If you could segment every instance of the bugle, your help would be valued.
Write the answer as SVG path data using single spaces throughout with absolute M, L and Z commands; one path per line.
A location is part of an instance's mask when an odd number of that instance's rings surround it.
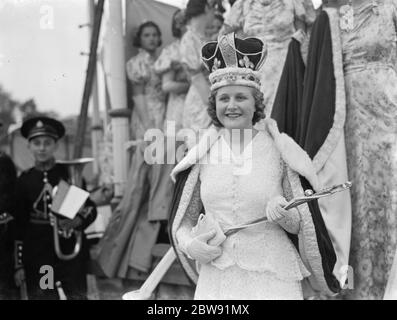
M 65 261 L 73 259 L 78 255 L 81 249 L 82 245 L 82 231 L 78 230 L 68 230 L 70 231 L 62 230 L 59 226 L 59 222 L 56 214 L 50 212 L 50 222 L 53 228 L 54 246 L 56 255 L 60 259 Z M 80 159 L 61 161 L 57 161 L 58 163 L 63 164 L 67 168 L 69 176 L 69 182 L 70 184 L 81 188 L 83 184 L 82 173 L 85 165 L 89 163 L 93 162 L 94 158 L 80 158 Z M 76 242 L 72 253 L 66 254 L 62 252 L 60 244 L 60 237 L 66 239 L 72 238 L 73 234 Z

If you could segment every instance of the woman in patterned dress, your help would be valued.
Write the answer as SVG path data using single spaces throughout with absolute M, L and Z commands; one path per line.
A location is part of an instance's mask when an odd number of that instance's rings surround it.
M 341 24 L 341 31 L 347 104 L 345 131 L 349 177 L 353 181 L 352 196 L 352 234 L 350 262 L 355 274 L 354 290 L 349 291 L 347 296 L 352 299 L 382 299 L 397 247 L 397 80 L 397 1 L 393 0 L 378 1 L 372 0 L 359 0 L 351 3 L 354 14 L 351 27 L 346 24 Z
M 156 23 L 149 21 L 140 25 L 137 33 L 134 39 L 134 46 L 138 48 L 138 54 L 130 59 L 126 64 L 127 74 L 129 79 L 132 83 L 132 87 L 134 106 L 132 117 L 132 122 L 133 138 L 142 139 L 145 131 L 150 128 L 158 128 L 162 129 L 165 115 L 165 95 L 161 88 L 161 78 L 155 72 L 153 67 L 158 55 L 157 50 L 161 45 L 161 32 Z

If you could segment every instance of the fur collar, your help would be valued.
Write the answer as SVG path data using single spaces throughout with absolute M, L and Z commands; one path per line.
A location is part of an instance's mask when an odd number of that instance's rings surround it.
M 312 161 L 306 152 L 290 137 L 284 133 L 280 133 L 278 129 L 277 124 L 272 118 L 264 120 L 266 130 L 268 131 L 272 138 L 285 163 L 293 170 L 307 179 L 316 192 L 320 189 L 319 181 L 314 167 Z M 175 167 L 171 173 L 171 179 L 175 182 L 177 174 L 200 162 L 200 161 L 208 152 L 221 135 L 221 131 L 212 126 L 200 140 Z

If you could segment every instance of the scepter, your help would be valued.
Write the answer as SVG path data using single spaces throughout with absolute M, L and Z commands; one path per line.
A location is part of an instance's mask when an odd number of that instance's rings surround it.
M 346 182 L 329 188 L 323 189 L 318 192 L 314 193 L 312 189 L 305 190 L 304 196 L 296 197 L 291 200 L 285 205 L 284 209 L 287 210 L 297 207 L 305 203 L 325 197 L 326 197 L 338 192 L 344 191 L 351 188 L 352 184 L 349 180 Z M 250 227 L 263 223 L 267 221 L 267 216 L 257 219 L 253 220 L 247 223 L 229 228 L 224 231 L 224 235 L 228 236 L 241 230 Z

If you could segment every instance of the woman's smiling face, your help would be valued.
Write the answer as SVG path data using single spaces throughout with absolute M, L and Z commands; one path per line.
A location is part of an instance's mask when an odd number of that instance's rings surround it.
M 254 116 L 255 108 L 255 99 L 253 95 L 253 89 L 247 86 L 234 85 L 230 86 L 225 86 L 218 89 L 216 96 L 216 115 L 222 125 L 227 129 L 248 129 L 253 127 L 252 121 Z

